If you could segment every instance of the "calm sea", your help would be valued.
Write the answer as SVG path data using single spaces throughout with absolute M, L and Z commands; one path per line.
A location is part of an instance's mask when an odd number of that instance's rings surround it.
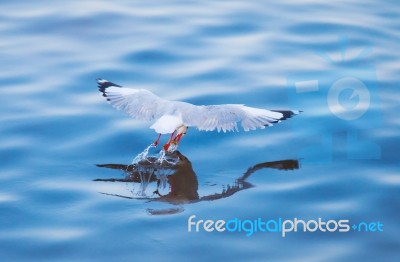
M 400 239 L 399 104 L 400 62 L 400 5 L 396 1 L 131 1 L 1 1 L 0 7 L 0 261 L 324 261 L 400 261 Z M 154 193 L 158 179 L 124 172 L 124 168 L 157 137 L 149 123 L 135 120 L 111 107 L 98 92 L 95 80 L 98 76 L 124 86 L 148 89 L 166 99 L 187 101 L 196 105 L 234 103 L 269 109 L 300 109 L 303 114 L 263 130 L 235 133 L 201 132 L 192 127 L 179 145 L 180 165 L 173 168 L 158 167 L 153 173 L 163 173 L 159 182 L 159 195 Z M 255 230 L 254 221 L 293 221 L 297 219 L 306 221 L 329 221 L 333 232 L 313 231 L 313 222 L 306 233 L 302 227 L 287 233 Z M 188 232 L 188 218 L 194 215 L 194 222 L 201 220 L 247 221 L 235 230 L 207 232 L 201 224 L 198 232 Z M 348 220 L 349 232 L 339 232 L 334 223 L 341 220 Z M 144 167 L 141 172 L 151 172 Z

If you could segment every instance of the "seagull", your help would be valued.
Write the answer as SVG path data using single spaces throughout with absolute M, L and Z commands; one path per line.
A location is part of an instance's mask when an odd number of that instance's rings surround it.
M 171 134 L 169 140 L 163 147 L 164 151 L 172 152 L 176 149 L 182 137 L 186 134 L 189 127 L 195 127 L 201 131 L 211 131 L 216 130 L 219 132 L 239 131 L 238 126 L 239 122 L 244 131 L 248 131 L 267 127 L 298 114 L 302 111 L 294 110 L 269 110 L 250 107 L 240 104 L 204 105 L 197 106 L 189 103 L 178 101 L 171 101 L 161 98 L 149 91 L 144 89 L 138 89 L 126 88 L 104 79 L 98 78 L 97 81 L 99 90 L 111 105 L 118 110 L 123 110 L 130 116 L 139 120 L 156 121 L 149 127 L 159 134 L 152 146 L 158 146 L 162 134 Z

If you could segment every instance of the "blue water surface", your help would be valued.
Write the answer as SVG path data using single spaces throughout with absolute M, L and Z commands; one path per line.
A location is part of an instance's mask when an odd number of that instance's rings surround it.
M 400 75 L 399 71 L 400 5 L 395 1 L 214 1 L 1 1 L 0 6 L 0 88 L 0 261 L 323 261 L 400 261 L 400 217 L 399 126 L 398 108 Z M 112 108 L 98 92 L 95 79 L 99 77 L 133 88 L 145 88 L 166 99 L 180 100 L 200 105 L 234 103 L 269 109 L 301 109 L 303 114 L 263 130 L 234 133 L 201 132 L 191 127 L 178 149 L 185 158 L 181 189 L 190 191 L 192 198 L 166 199 L 153 194 L 157 182 L 150 182 L 143 193 L 143 184 L 130 182 L 107 182 L 103 180 L 125 178 L 124 171 L 95 166 L 101 164 L 129 165 L 134 157 L 157 138 L 148 122 L 135 120 Z M 292 232 L 283 237 L 280 233 L 256 232 L 249 237 L 243 232 L 188 232 L 188 218 L 194 214 L 198 220 L 264 219 L 349 220 L 351 224 L 378 222 L 383 223 L 383 232 L 360 232 L 352 229 L 348 232 Z M 298 166 L 275 166 L 285 160 L 298 162 Z M 165 194 L 174 189 L 167 183 L 160 193 Z

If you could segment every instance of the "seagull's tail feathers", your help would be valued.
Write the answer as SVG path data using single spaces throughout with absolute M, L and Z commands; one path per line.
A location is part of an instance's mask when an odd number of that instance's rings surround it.
M 96 80 L 98 84 L 99 91 L 103 94 L 104 97 L 108 97 L 107 96 L 105 92 L 107 88 L 112 86 L 117 87 L 123 87 L 119 85 L 118 85 L 107 80 L 101 78 L 97 78 Z

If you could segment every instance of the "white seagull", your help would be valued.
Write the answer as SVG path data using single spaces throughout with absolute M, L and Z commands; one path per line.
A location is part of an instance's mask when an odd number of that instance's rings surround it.
M 178 145 L 183 135 L 185 135 L 189 127 L 196 127 L 202 131 L 212 131 L 216 129 L 220 132 L 237 131 L 239 122 L 244 131 L 254 130 L 258 128 L 263 129 L 267 126 L 271 126 L 301 112 L 294 110 L 268 110 L 250 107 L 240 104 L 206 105 L 197 106 L 189 103 L 178 101 L 171 101 L 160 98 L 148 90 L 140 89 L 125 88 L 109 81 L 99 78 L 97 81 L 99 90 L 111 105 L 118 110 L 123 110 L 130 116 L 136 119 L 150 121 L 155 120 L 154 124 L 149 127 L 159 134 L 153 145 L 158 145 L 162 134 L 171 134 L 170 138 L 163 148 L 166 151 L 170 150 Z M 171 144 L 175 146 L 170 148 Z

